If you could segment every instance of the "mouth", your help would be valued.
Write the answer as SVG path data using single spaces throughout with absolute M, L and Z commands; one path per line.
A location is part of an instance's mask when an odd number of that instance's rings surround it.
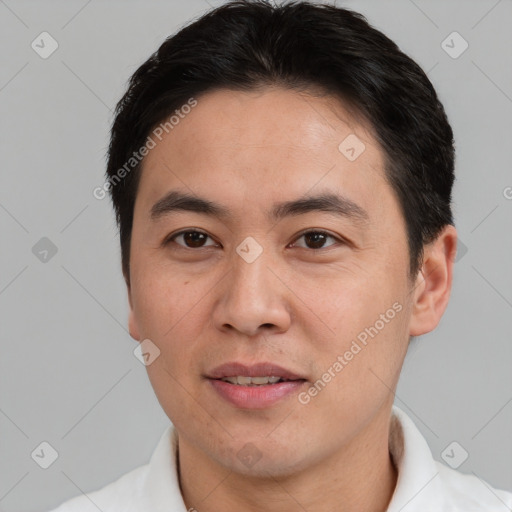
M 305 376 L 301 375 L 297 373 L 270 362 L 262 362 L 254 364 L 244 364 L 240 362 L 229 362 L 214 368 L 206 374 L 206 377 L 212 379 L 232 379 L 233 384 L 247 385 L 252 383 L 257 385 L 267 384 L 269 383 L 261 379 L 277 379 L 289 381 L 294 380 L 306 380 Z
M 282 382 L 289 382 L 304 379 L 288 379 L 282 378 L 278 376 L 263 376 L 251 377 L 240 375 L 239 376 L 225 377 L 218 379 L 227 382 L 228 382 L 234 385 L 243 386 L 260 386 L 271 385 L 276 384 Z
M 297 392 L 307 382 L 306 378 L 294 372 L 270 363 L 261 363 L 249 365 L 234 362 L 222 365 L 213 369 L 206 376 L 217 395 L 232 405 L 244 409 L 261 409 L 269 407 Z

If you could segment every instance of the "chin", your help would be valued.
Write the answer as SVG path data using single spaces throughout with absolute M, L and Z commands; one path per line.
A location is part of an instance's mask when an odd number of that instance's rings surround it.
M 305 469 L 304 461 L 290 460 L 291 461 L 283 460 L 266 460 L 263 458 L 251 466 L 246 465 L 235 459 L 229 467 L 228 465 L 228 469 L 234 472 L 248 477 L 265 479 L 272 478 L 284 478 L 292 475 Z
M 246 441 L 234 443 L 231 448 L 227 457 L 223 454 L 224 461 L 217 461 L 229 470 L 249 477 L 262 478 L 274 478 L 285 477 L 307 469 L 309 457 L 307 453 L 303 453 L 296 448 L 300 446 L 305 447 L 305 443 L 295 443 L 290 439 L 272 440 L 247 436 Z

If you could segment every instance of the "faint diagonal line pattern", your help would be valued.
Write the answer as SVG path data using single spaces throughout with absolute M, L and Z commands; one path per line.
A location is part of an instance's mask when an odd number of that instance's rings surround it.
M 230 437 L 234 437 L 225 426 L 213 415 L 194 398 L 194 397 L 179 380 L 174 377 L 168 369 L 162 366 L 163 370 L 180 386 L 199 407 L 219 425 Z
M 309 194 L 332 170 L 336 167 L 336 163 L 327 170 L 324 175 L 322 175 L 320 179 L 316 180 L 318 181 L 312 185 L 307 191 L 305 195 Z M 270 229 L 267 232 L 267 234 L 274 229 L 276 225 L 283 221 L 280 219 L 272 225 Z
M 499 206 L 500 205 L 496 205 L 478 224 L 470 231 L 471 234 L 489 217 Z
M 64 226 L 60 232 L 61 234 L 78 218 L 89 206 L 89 204 L 88 204 L 78 213 Z
M 61 265 L 62 269 L 86 292 L 113 320 L 127 333 L 129 334 L 125 326 L 120 322 L 117 319 L 94 295 L 70 272 L 67 268 Z
M 500 4 L 502 0 L 498 0 L 480 19 L 470 28 L 473 29 L 481 23 L 496 7 Z
M 26 62 L 8 81 L 0 88 L 0 92 L 4 90 L 22 71 L 28 66 L 29 62 Z
M 101 398 L 97 400 L 83 416 L 61 437 L 62 440 L 66 438 L 69 434 L 72 431 L 80 424 L 97 405 L 116 387 L 133 369 L 129 369 L 103 394 Z
M 25 226 L 8 210 L 7 209 L 4 205 L 0 204 L 0 206 L 16 223 L 28 234 L 29 232 Z
M 5 166 L 5 175 L 12 175 L 12 196 L 7 186 L 3 191 L 9 199 L 4 203 L 28 228 L 15 219 L 5 208 L 0 213 L 0 217 L 5 214 L 2 221 L 12 235 L 12 243 L 8 246 L 4 243 L 3 248 L 7 259 L 14 262 L 12 267 L 4 266 L 3 277 L 0 281 L 0 293 L 5 292 L 1 295 L 3 310 L 3 326 L 7 334 L 5 338 L 8 343 L 20 340 L 23 336 L 23 341 L 35 345 L 33 338 L 31 340 L 31 334 L 39 322 L 38 314 L 44 315 L 49 310 L 57 313 L 56 317 L 49 315 L 46 325 L 49 329 L 43 329 L 40 337 L 37 341 L 41 343 L 48 343 L 49 348 L 55 341 L 55 336 L 65 336 L 77 328 L 77 320 L 82 328 L 81 318 L 89 318 L 90 324 L 83 323 L 86 329 L 92 324 L 98 325 L 103 323 L 104 327 L 102 335 L 107 339 L 117 334 L 121 335 L 117 329 L 121 326 L 128 334 L 126 321 L 120 322 L 89 292 L 75 279 L 76 284 L 72 284 L 60 275 L 60 269 L 53 264 L 43 265 L 30 252 L 25 246 L 34 233 L 50 231 L 50 237 L 54 228 L 66 237 L 70 237 L 78 233 L 86 236 L 80 236 L 74 243 L 71 237 L 68 241 L 72 246 L 75 242 L 75 246 L 86 238 L 93 244 L 88 246 L 86 251 L 74 251 L 66 253 L 62 250 L 53 263 L 60 258 L 75 258 L 69 264 L 63 261 L 64 265 L 80 279 L 112 312 L 121 315 L 117 318 L 122 319 L 122 309 L 118 309 L 117 304 L 110 300 L 112 290 L 114 291 L 113 295 L 123 302 L 126 300 L 124 284 L 117 278 L 117 272 L 110 269 L 113 258 L 109 259 L 109 249 L 99 245 L 106 239 L 107 243 L 111 243 L 110 231 L 106 232 L 89 222 L 92 214 L 101 216 L 100 210 L 106 207 L 105 203 L 99 207 L 91 202 L 92 208 L 85 208 L 78 212 L 90 199 L 90 191 L 81 195 L 82 191 L 75 187 L 76 199 L 74 203 L 75 210 L 67 210 L 68 206 L 63 199 L 62 194 L 52 194 L 51 187 L 63 178 L 68 184 L 77 177 L 75 172 L 69 172 L 71 165 L 77 164 L 73 171 L 82 172 L 99 172 L 99 169 L 91 169 L 96 162 L 86 164 L 85 160 L 80 163 L 77 158 L 97 153 L 96 139 L 104 136 L 104 123 L 100 119 L 103 112 L 105 119 L 108 115 L 108 111 L 102 109 L 105 107 L 112 112 L 106 103 L 112 103 L 110 91 L 118 91 L 121 85 L 128 77 L 128 71 L 135 70 L 138 62 L 133 62 L 133 55 L 141 55 L 136 51 L 141 48 L 146 48 L 147 38 L 152 38 L 158 29 L 162 33 L 168 29 L 168 20 L 166 29 L 165 23 L 158 25 L 159 21 L 154 12 L 145 17 L 145 12 L 141 17 L 128 15 L 125 20 L 135 19 L 137 23 L 134 25 L 143 28 L 139 30 L 133 30 L 128 34 L 128 29 L 134 27 L 127 24 L 112 24 L 121 13 L 116 14 L 114 10 L 104 9 L 101 2 L 92 2 L 92 0 L 75 0 L 68 5 L 64 17 L 59 7 L 52 10 L 50 6 L 44 10 L 45 18 L 34 16 L 32 11 L 23 6 L 28 6 L 30 2 L 26 3 L 25 0 L 0 0 L 0 8 L 1 16 L 14 36 L 20 36 L 12 38 L 11 44 L 6 47 L 6 58 L 3 77 L 0 82 L 0 99 L 3 100 L 2 107 L 6 107 L 7 119 L 14 114 L 17 120 L 23 121 L 24 117 L 31 117 L 33 121 L 41 120 L 45 121 L 39 127 L 40 141 L 45 143 L 47 148 L 51 150 L 51 143 L 47 144 L 46 137 L 51 138 L 59 134 L 58 165 L 50 169 L 49 166 L 56 162 L 52 161 L 53 155 L 48 154 L 49 158 L 39 158 L 40 166 L 36 159 L 36 152 L 41 157 L 45 156 L 37 142 L 37 138 L 33 138 L 35 145 L 30 139 L 22 141 L 18 134 L 15 126 L 6 124 L 5 135 L 6 163 L 16 162 L 16 151 L 21 154 L 21 164 L 18 169 L 26 173 L 27 179 L 25 184 L 15 172 L 19 170 L 9 165 Z M 405 51 L 411 49 L 422 55 L 423 61 L 427 66 L 426 74 L 440 86 L 442 95 L 449 103 L 453 101 L 452 106 L 448 105 L 447 113 L 454 118 L 457 131 L 456 136 L 458 144 L 458 152 L 460 156 L 459 191 L 459 213 L 461 225 L 466 214 L 468 219 L 472 219 L 471 211 L 478 212 L 478 205 L 475 201 L 479 201 L 480 206 L 484 205 L 484 197 L 492 197 L 491 202 L 484 206 L 482 210 L 473 217 L 473 221 L 466 227 L 470 229 L 475 226 L 471 232 L 474 236 L 468 245 L 470 249 L 469 259 L 464 260 L 463 264 L 457 267 L 459 277 L 454 289 L 455 301 L 451 306 L 452 322 L 444 324 L 444 331 L 434 333 L 423 339 L 421 357 L 416 361 L 417 365 L 412 367 L 411 377 L 404 380 L 404 389 L 411 389 L 407 387 L 417 381 L 416 368 L 424 368 L 425 361 L 418 362 L 424 357 L 428 361 L 429 354 L 434 355 L 434 347 L 447 347 L 439 342 L 449 340 L 451 348 L 447 348 L 445 355 L 449 353 L 454 354 L 454 347 L 456 343 L 458 349 L 467 346 L 469 351 L 463 352 L 469 358 L 478 353 L 483 346 L 482 333 L 488 325 L 496 338 L 492 348 L 500 349 L 494 354 L 509 354 L 503 348 L 502 342 L 508 335 L 506 323 L 509 317 L 504 318 L 505 322 L 500 322 L 500 316 L 506 315 L 509 310 L 504 308 L 498 299 L 493 298 L 495 292 L 511 307 L 512 301 L 506 279 L 507 273 L 506 260 L 509 256 L 509 246 L 506 242 L 495 247 L 496 250 L 489 251 L 485 244 L 487 240 L 492 239 L 494 234 L 503 236 L 503 225 L 507 222 L 505 209 L 509 212 L 510 202 L 501 204 L 501 208 L 489 212 L 494 205 L 494 201 L 498 202 L 490 185 L 512 185 L 507 177 L 502 171 L 508 163 L 506 142 L 503 148 L 500 143 L 493 145 L 493 141 L 497 142 L 506 139 L 508 127 L 508 105 L 503 101 L 502 94 L 510 100 L 512 96 L 512 91 L 509 87 L 508 71 L 498 63 L 508 61 L 510 44 L 506 44 L 510 39 L 506 29 L 502 30 L 506 16 L 509 18 L 507 9 L 511 6 L 510 1 L 496 0 L 487 0 L 483 2 L 466 2 L 462 0 L 453 4 L 459 8 L 450 9 L 446 3 L 446 10 L 431 6 L 429 0 L 411 0 L 412 6 L 408 6 L 409 1 L 400 1 L 396 3 L 397 12 L 407 12 L 408 19 L 403 19 L 398 23 L 392 19 L 393 13 L 388 14 L 385 9 L 381 10 L 372 6 L 372 2 L 368 3 L 367 10 L 371 20 L 373 15 L 372 8 L 377 11 L 375 18 L 377 22 L 381 22 L 383 26 L 389 23 L 393 24 L 394 28 L 400 35 Z M 453 402 L 449 402 L 448 396 L 443 396 L 439 399 L 452 407 L 452 412 L 456 418 L 459 413 L 459 421 L 469 420 L 469 414 L 474 414 L 471 420 L 472 427 L 469 436 L 477 429 L 481 429 L 475 433 L 475 444 L 472 448 L 472 457 L 470 463 L 476 473 L 482 474 L 489 482 L 493 479 L 497 482 L 501 479 L 502 485 L 508 485 L 510 481 L 509 474 L 503 470 L 510 466 L 503 456 L 508 453 L 507 422 L 511 406 L 510 400 L 502 406 L 508 395 L 503 396 L 496 401 L 491 409 L 481 407 L 487 401 L 491 400 L 493 391 L 498 392 L 492 389 L 492 382 L 500 382 L 508 378 L 508 374 L 497 367 L 505 362 L 505 358 L 498 356 L 501 360 L 496 362 L 496 372 L 490 381 L 484 372 L 474 374 L 473 386 L 464 386 L 464 399 L 469 399 L 471 390 L 477 390 L 477 397 L 480 404 L 475 403 L 475 408 L 472 413 L 465 414 L 464 407 Z M 23 508 L 28 509 L 28 503 L 22 503 L 28 494 L 27 489 L 35 502 L 41 501 L 40 483 L 39 478 L 33 478 L 42 472 L 36 465 L 32 470 L 33 463 L 29 456 L 25 457 L 22 453 L 22 458 L 26 458 L 25 466 L 19 467 L 17 471 L 13 471 L 7 482 L 4 482 L 3 493 L 10 487 L 8 499 L 10 503 L 17 502 Z M 470 374 L 474 367 L 469 365 L 464 369 L 465 364 L 457 364 L 448 371 L 453 371 L 453 379 L 440 379 L 436 382 L 430 382 L 432 393 L 424 393 L 422 389 L 415 392 L 416 388 L 412 387 L 411 394 L 398 390 L 399 394 L 406 397 L 421 414 L 425 414 L 425 420 L 432 423 L 439 431 L 442 440 L 448 432 L 447 416 L 438 420 L 427 414 L 428 408 L 423 406 L 433 396 L 437 396 L 441 386 L 445 386 L 455 381 L 456 376 L 460 375 L 462 379 L 471 378 Z M 60 461 L 65 462 L 65 449 L 70 453 L 84 441 L 80 439 L 83 434 L 94 436 L 97 431 L 103 427 L 109 427 L 104 425 L 105 419 L 111 412 L 111 407 L 114 396 L 111 396 L 101 407 L 97 407 L 88 417 L 87 421 L 83 422 L 80 427 L 73 431 L 73 435 L 68 436 L 61 452 L 63 457 Z M 437 38 L 441 40 L 443 36 L 456 29 L 461 31 L 465 37 L 467 32 L 472 36 L 472 55 L 469 51 L 464 58 L 457 61 L 448 60 L 441 52 L 443 58 L 442 62 L 435 62 L 439 57 L 440 50 Z M 54 30 L 58 30 L 60 26 L 62 30 L 62 40 L 61 51 L 50 61 L 41 60 L 30 48 L 30 33 L 34 36 L 44 29 Z M 46 387 L 42 385 L 36 389 L 32 390 L 34 402 L 39 396 L 45 399 L 48 391 L 53 392 L 56 401 L 68 398 L 66 390 L 61 386 L 55 386 L 62 383 L 64 379 L 73 378 L 72 370 L 62 368 L 62 375 L 58 370 L 48 376 Z M 292 422 L 291 420 L 295 417 L 294 411 L 298 412 L 297 407 L 305 407 L 297 403 L 293 406 L 290 402 L 290 411 L 283 407 L 275 416 L 275 421 L 269 423 L 265 433 L 271 428 L 267 435 L 274 437 L 273 433 L 278 429 L 279 434 L 285 431 Z M 115 395 L 116 401 L 116 408 L 119 407 L 120 414 L 130 416 L 131 412 L 128 408 L 133 404 L 133 395 L 127 392 L 125 398 L 120 398 L 120 391 L 124 391 L 128 385 L 132 386 L 135 381 L 134 377 L 123 381 L 123 387 L 119 386 L 118 391 Z M 106 380 L 100 384 L 98 395 L 110 386 L 113 381 L 126 370 L 123 366 L 123 358 L 113 361 L 110 375 L 102 375 L 101 378 Z M 84 402 L 82 397 L 81 402 L 85 404 L 75 414 L 72 418 L 63 423 L 58 419 L 57 415 L 63 416 L 62 410 L 52 411 L 55 416 L 53 424 L 62 424 L 61 433 L 72 424 L 97 397 L 94 395 Z M 98 460 L 103 460 L 102 446 L 96 445 L 95 457 L 90 457 L 90 461 L 80 461 L 76 460 L 70 461 L 70 465 L 66 471 L 70 475 L 78 476 L 76 469 L 77 464 L 90 464 L 92 460 L 97 465 Z M 64 312 L 70 312 L 68 307 L 75 300 L 83 306 L 83 316 L 73 313 L 66 319 L 58 316 L 61 306 Z M 26 441 L 8 422 L 14 423 L 6 417 L 3 422 L 9 433 L 8 440 L 12 439 L 13 443 L 6 443 L 15 447 L 15 441 Z M 108 26 L 112 29 L 106 38 L 98 32 L 94 34 L 94 27 L 86 26 L 97 17 L 101 21 L 101 25 Z M 80 472 L 82 476 L 77 481 L 81 488 L 87 490 L 91 487 L 91 480 L 87 480 L 92 473 L 86 469 Z M 207 496 L 211 495 L 210 500 L 204 503 L 215 503 L 216 495 L 222 488 L 217 486 L 225 482 L 230 483 L 228 474 Z M 70 347 L 72 357 L 76 357 L 88 350 L 87 345 L 76 343 L 73 348 Z M 76 493 L 82 492 L 76 483 L 73 488 L 64 479 L 60 478 L 55 483 L 54 487 L 67 486 L 69 492 L 76 490 Z M 34 207 L 30 206 L 23 210 L 18 210 L 18 203 L 12 201 L 13 197 L 17 199 L 22 198 L 34 203 Z M 60 355 L 53 353 L 48 355 L 50 364 L 56 364 L 55 368 L 63 367 Z M 470 126 L 466 121 L 474 118 L 468 106 L 475 107 L 480 115 L 476 119 L 476 124 Z M 93 32 L 94 43 L 86 46 L 82 36 L 87 36 L 89 27 Z M 492 152 L 491 161 L 488 170 L 480 170 L 478 166 L 480 164 L 485 167 L 485 159 L 490 149 Z M 206 0 L 203 4 L 205 8 L 209 5 L 216 8 L 226 0 Z M 481 315 L 468 315 L 467 310 L 462 310 L 461 303 L 467 306 L 469 302 L 472 312 L 474 306 Z M 315 302 L 307 300 L 319 315 L 324 316 L 326 321 L 333 322 L 330 315 L 323 315 L 322 310 L 315 307 Z M 18 421 L 17 410 L 13 410 L 7 405 L 0 405 L 7 413 L 12 415 L 13 419 Z M 14 457 L 18 456 L 13 449 L 6 457 L 7 474 L 9 474 L 9 458 L 18 464 Z M 7 381 L 17 383 L 18 377 L 15 372 L 15 364 L 12 370 L 6 368 L 10 373 Z M 32 297 L 30 291 L 34 289 L 38 289 L 48 283 L 48 288 L 44 294 L 36 294 Z M 187 312 L 180 320 L 180 327 L 175 329 L 172 334 L 187 323 Z M 181 176 L 183 185 L 192 190 L 185 182 L 190 181 L 185 171 Z M 12 485 L 27 469 L 30 469 L 31 479 L 25 478 L 28 474 L 27 472 L 13 487 Z M 163 330 L 171 326 L 177 315 L 168 318 Z M 30 306 L 28 310 L 36 312 L 33 319 L 23 310 L 25 305 Z M 60 65 L 59 60 L 61 54 L 69 65 L 67 70 L 62 69 L 67 64 Z M 200 306 L 198 301 L 195 311 L 204 310 L 204 303 L 210 300 L 206 298 Z M 140 2 L 133 2 L 126 5 L 127 10 L 134 9 Z M 44 22 L 44 18 L 48 20 L 49 26 L 35 26 L 36 22 Z M 301 308 L 298 300 L 292 299 L 302 312 L 309 316 L 305 308 Z M 48 226 L 48 220 L 57 218 L 56 227 Z M 137 377 L 140 378 L 143 373 L 136 362 L 132 364 L 138 368 Z M 149 411 L 148 416 L 150 420 L 157 418 L 155 412 Z M 218 414 L 215 409 L 210 410 L 222 422 L 224 417 Z M 37 122 L 24 124 L 26 129 L 30 129 L 32 124 L 36 128 Z M 485 284 L 478 284 L 481 278 L 493 291 L 487 291 Z M 20 424 L 31 434 L 33 433 L 28 424 Z M 419 287 L 423 285 L 419 283 L 409 292 L 408 297 Z M 46 108 L 55 107 L 50 115 L 45 118 L 47 113 Z M 2 501 L 5 495 L 0 500 L 2 508 L 7 507 L 7 500 Z M 481 196 L 474 197 L 473 192 L 475 188 L 480 192 Z M 91 255 L 95 255 L 96 263 L 91 267 Z M 127 429 L 127 434 L 134 430 L 133 422 Z M 411 495 L 418 488 L 424 483 L 420 481 L 418 486 L 411 490 Z M 113 231 L 110 218 L 104 220 Z M 226 229 L 232 233 L 233 225 L 225 225 Z M 99 467 L 95 479 L 102 478 L 100 474 L 101 468 Z M 343 329 L 339 330 L 337 324 L 332 324 L 340 335 Z M 169 10 L 173 9 L 174 2 L 168 2 Z M 36 435 L 42 438 L 42 431 L 34 431 Z M 28 111 L 29 100 L 33 100 L 32 108 Z M 55 217 L 55 212 L 69 212 Z M 122 469 L 122 464 L 115 466 L 115 471 Z M 150 33 L 144 32 L 145 28 L 151 26 Z M 104 317 L 105 313 L 112 317 L 110 321 Z M 26 234 L 30 234 L 28 239 L 19 230 L 23 230 Z M 332 174 L 337 173 L 338 169 L 333 166 Z M 475 263 L 476 267 L 470 270 L 470 263 Z M 84 291 L 90 296 L 87 300 L 83 295 Z M 499 502 L 496 500 L 496 508 L 501 510 Z M 53 470 L 54 477 L 59 477 L 59 473 Z M 293 289 L 295 282 L 292 278 L 290 285 Z M 7 388 L 5 396 L 9 397 L 10 390 Z M 309 294 L 302 293 L 304 297 L 308 300 Z M 342 2 L 337 1 L 340 7 L 345 7 Z M 51 171 L 52 175 L 46 175 L 44 171 Z M 220 476 L 212 482 L 213 486 L 220 478 Z M 89 370 L 85 367 L 79 370 L 86 372 Z M 92 93 L 97 99 L 88 98 Z M 50 470 L 43 477 L 50 477 Z M 299 295 L 302 289 L 295 287 Z M 491 361 L 491 355 L 489 352 L 487 361 Z M 478 361 L 471 360 L 471 363 L 477 365 Z M 103 106 L 95 105 L 100 100 Z M 104 479 L 108 472 L 104 468 Z M 13 221 L 17 222 L 18 227 L 14 227 Z M 52 318 L 59 322 L 57 327 Z M 74 78 L 69 76 L 68 72 L 74 74 Z M 415 421 L 421 421 L 416 414 Z M 181 389 L 176 383 L 175 390 Z M 333 337 L 327 333 L 326 339 Z M 57 500 L 57 490 L 53 497 Z M 327 0 L 332 3 L 336 3 L 336 0 Z M 504 42 L 504 45 L 497 45 L 498 42 Z M 193 311 L 188 318 L 195 316 Z M 28 437 L 22 430 L 21 435 Z M 148 20 L 154 20 L 154 23 L 148 23 Z M 441 28 L 439 33 L 433 30 Z M 491 81 L 492 85 L 488 85 L 486 81 Z M 462 331 L 460 322 L 464 322 Z M 494 362 L 491 362 L 491 368 L 494 368 Z M 0 420 L 6 414 L 0 414 Z M 456 300 L 463 295 L 463 300 Z M 31 272 L 26 271 L 30 265 Z M 470 58 L 476 59 L 473 64 Z M 118 243 L 118 232 L 115 236 Z M 487 215 L 484 219 L 480 220 L 486 213 Z M 22 297 L 22 301 L 18 301 L 18 297 Z M 312 324 L 316 323 L 312 316 Z M 111 320 L 115 321 L 119 325 L 115 325 Z M 461 338 L 464 334 L 468 335 L 463 339 Z M 410 508 L 414 508 L 414 500 Z M 22 21 L 18 14 L 27 22 Z M 30 134 L 35 135 L 36 129 Z M 84 136 L 76 137 L 77 133 Z M 479 72 L 473 70 L 476 66 Z M 208 404 L 202 404 L 208 409 Z M 50 409 L 47 414 L 53 414 Z M 476 488 L 481 484 L 475 483 Z M 74 101 L 72 109 L 69 107 Z M 246 196 L 248 200 L 254 198 Z M 60 487 L 62 494 L 64 487 Z M 283 295 L 287 292 L 282 289 Z M 91 455 L 94 448 L 91 446 Z M 36 8 L 35 13 L 40 13 Z M 66 52 L 67 57 L 61 52 Z M 485 77 L 480 78 L 480 73 Z M 101 96 L 107 101 L 102 101 Z M 180 175 L 175 177 L 180 180 Z M 508 510 L 503 506 L 503 511 Z M 58 31 L 54 34 L 58 37 Z M 94 67 L 88 67 L 92 63 Z M 37 80 L 41 77 L 41 83 Z M 408 398 L 414 396 L 414 400 Z M 403 401 L 397 396 L 397 400 Z M 483 263 L 488 262 L 486 267 Z M 131 357 L 129 351 L 127 356 Z M 17 387 L 19 393 L 21 388 Z M 148 388 L 150 394 L 152 389 Z M 65 475 L 70 482 L 71 479 Z M 406 506 L 403 511 L 408 510 Z M 98 278 L 104 275 L 103 279 Z M 275 341 L 278 343 L 278 336 Z M 58 109 L 63 109 L 60 113 Z M 480 150 L 485 149 L 485 153 Z M 93 234 L 98 236 L 93 238 Z M 18 239 L 22 243 L 17 243 Z M 286 277 L 286 273 L 281 276 Z M 0 408 L 0 413 L 4 412 Z M 25 415 L 20 418 L 25 419 Z M 21 485 L 17 485 L 22 480 Z M 485 494 L 483 488 L 481 492 Z M 26 57 L 29 61 L 25 62 Z M 503 119 L 504 123 L 499 122 Z M 459 362 L 456 358 L 455 363 Z M 86 87 L 89 92 L 85 91 Z M 90 507 L 94 508 L 91 503 Z M 88 165 L 88 169 L 84 168 Z M 192 304 L 191 300 L 188 304 Z M 425 479 L 429 478 L 429 474 Z M 203 492 L 207 492 L 206 488 Z
M 427 19 L 437 28 L 439 29 L 439 27 L 435 21 L 422 9 L 412 0 L 409 0 L 409 2 L 417 8 L 425 17 Z
M 15 423 L 0 407 L 0 413 L 1 413 L 18 429 L 28 440 L 29 436 L 21 429 L 17 423 Z
M 439 61 L 435 63 L 429 70 L 424 73 L 427 75 L 428 75 L 438 66 L 439 62 Z
M 369 371 L 388 389 L 393 395 L 395 397 L 409 409 L 414 415 L 435 437 L 439 438 L 439 435 L 417 414 L 414 411 L 405 401 L 401 399 L 393 389 L 386 383 L 369 367 Z
M 402 510 L 412 501 L 430 484 L 439 473 L 435 473 L 425 484 L 425 485 L 414 494 L 409 501 L 406 502 L 400 510 Z
M 490 419 L 472 436 L 472 440 L 478 436 L 495 418 L 501 413 L 510 402 L 512 402 L 512 398 L 510 398 Z
M 485 488 L 496 497 L 496 499 L 500 501 L 502 504 L 506 506 L 508 511 L 512 511 L 512 508 L 511 508 L 489 487 L 489 485 L 473 471 L 472 472 L 476 478 L 477 477 L 478 479 Z
M 72 70 L 70 66 L 63 61 L 61 61 L 64 66 L 87 88 L 111 113 L 113 111 L 90 86 L 86 84 L 84 80 L 74 71 Z
M 232 473 L 233 475 L 233 471 L 230 471 L 225 477 L 221 479 L 215 487 L 203 498 L 198 502 L 201 503 L 205 501 L 222 483 L 227 480 Z
M 5 1 L 6 0 L 0 0 L 0 3 L 10 11 L 13 16 L 17 18 L 20 23 L 21 23 L 28 29 L 29 27 L 23 19 L 10 7 L 9 6 Z
M 88 494 L 83 491 L 62 469 L 61 472 L 77 489 L 78 489 L 82 495 L 86 497 L 100 512 L 106 512 L 97 505 L 88 495 Z
M 267 267 L 281 283 L 299 299 L 314 316 L 320 320 L 322 324 L 326 326 L 332 334 L 336 334 L 334 330 L 329 326 L 328 326 L 326 322 L 313 311 L 290 287 L 269 267 L 267 265 Z
M 297 401 L 296 403 L 284 417 L 267 433 L 265 437 L 269 437 L 277 428 L 283 424 L 288 417 L 289 417 L 299 404 Z
M 479 66 L 472 60 L 471 59 L 472 64 L 493 84 L 512 104 L 512 99 L 495 81 Z
M 267 473 L 268 475 L 279 487 L 285 491 L 285 492 L 303 511 L 308 512 L 308 510 L 297 500 L 295 496 L 294 496 L 281 484 L 279 482 L 276 478 L 269 473 Z
M 4 500 L 10 493 L 14 488 L 18 486 L 21 482 L 29 473 L 30 472 L 26 472 L 8 491 L 1 497 L 0 498 L 0 502 Z
M 67 27 L 91 2 L 93 0 L 89 0 L 70 18 L 61 28 L 61 30 Z
M 226 272 L 225 272 L 223 276 L 219 279 L 217 281 L 193 306 L 185 313 L 168 329 L 164 335 L 164 337 L 168 335 L 183 319 L 184 318 L 204 299 L 217 285 L 220 282 L 225 278 L 225 276 L 231 272 L 231 268 Z
M 19 276 L 20 276 L 25 272 L 28 267 L 28 265 L 27 265 L 13 277 L 0 291 L 0 295 L 10 286 L 17 280 Z
M 493 289 L 496 293 L 500 297 L 511 307 L 512 307 L 512 303 L 485 277 L 476 267 L 472 265 L 473 270 Z
M 185 187 L 189 190 L 191 195 L 196 196 L 198 196 L 197 195 L 188 184 L 183 181 L 167 164 L 166 162 L 162 162 L 163 166 L 178 180 L 182 183 L 184 187 Z M 224 222 L 222 222 L 222 224 L 226 229 L 232 233 L 232 231 L 228 224 Z

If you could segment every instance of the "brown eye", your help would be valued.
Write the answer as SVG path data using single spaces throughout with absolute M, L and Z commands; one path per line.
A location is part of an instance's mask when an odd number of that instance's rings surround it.
M 166 245 L 171 242 L 176 242 L 180 247 L 191 249 L 199 249 L 197 248 L 216 246 L 215 241 L 213 244 L 205 245 L 205 242 L 211 237 L 202 231 L 192 230 L 184 230 L 169 237 L 165 243 Z M 324 231 L 319 231 L 312 230 L 302 233 L 297 240 L 303 238 L 305 242 L 305 245 L 298 245 L 301 247 L 313 250 L 318 250 L 336 245 L 336 242 L 342 243 L 342 240 Z M 334 240 L 334 243 L 326 245 L 328 239 Z M 183 241 L 178 241 L 180 239 Z
M 326 246 L 325 245 L 326 240 L 330 238 L 336 241 L 340 242 L 342 241 L 326 232 L 322 231 L 315 231 L 311 230 L 303 233 L 298 239 L 304 238 L 305 242 L 307 248 L 314 250 L 322 249 L 323 248 L 332 246 L 333 244 Z
M 205 241 L 210 238 L 206 233 L 199 231 L 191 230 L 186 231 L 182 231 L 170 237 L 166 243 L 178 240 L 182 237 L 183 243 L 178 243 L 180 246 L 191 249 L 212 246 L 210 245 L 205 245 Z

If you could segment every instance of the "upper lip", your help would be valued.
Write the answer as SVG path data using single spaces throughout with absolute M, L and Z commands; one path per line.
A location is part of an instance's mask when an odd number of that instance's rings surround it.
M 237 362 L 229 362 L 216 367 L 209 372 L 208 371 L 207 377 L 213 379 L 221 379 L 226 377 L 243 376 L 251 377 L 268 376 L 274 376 L 290 380 L 305 380 L 304 377 L 270 362 L 262 362 L 248 365 Z

